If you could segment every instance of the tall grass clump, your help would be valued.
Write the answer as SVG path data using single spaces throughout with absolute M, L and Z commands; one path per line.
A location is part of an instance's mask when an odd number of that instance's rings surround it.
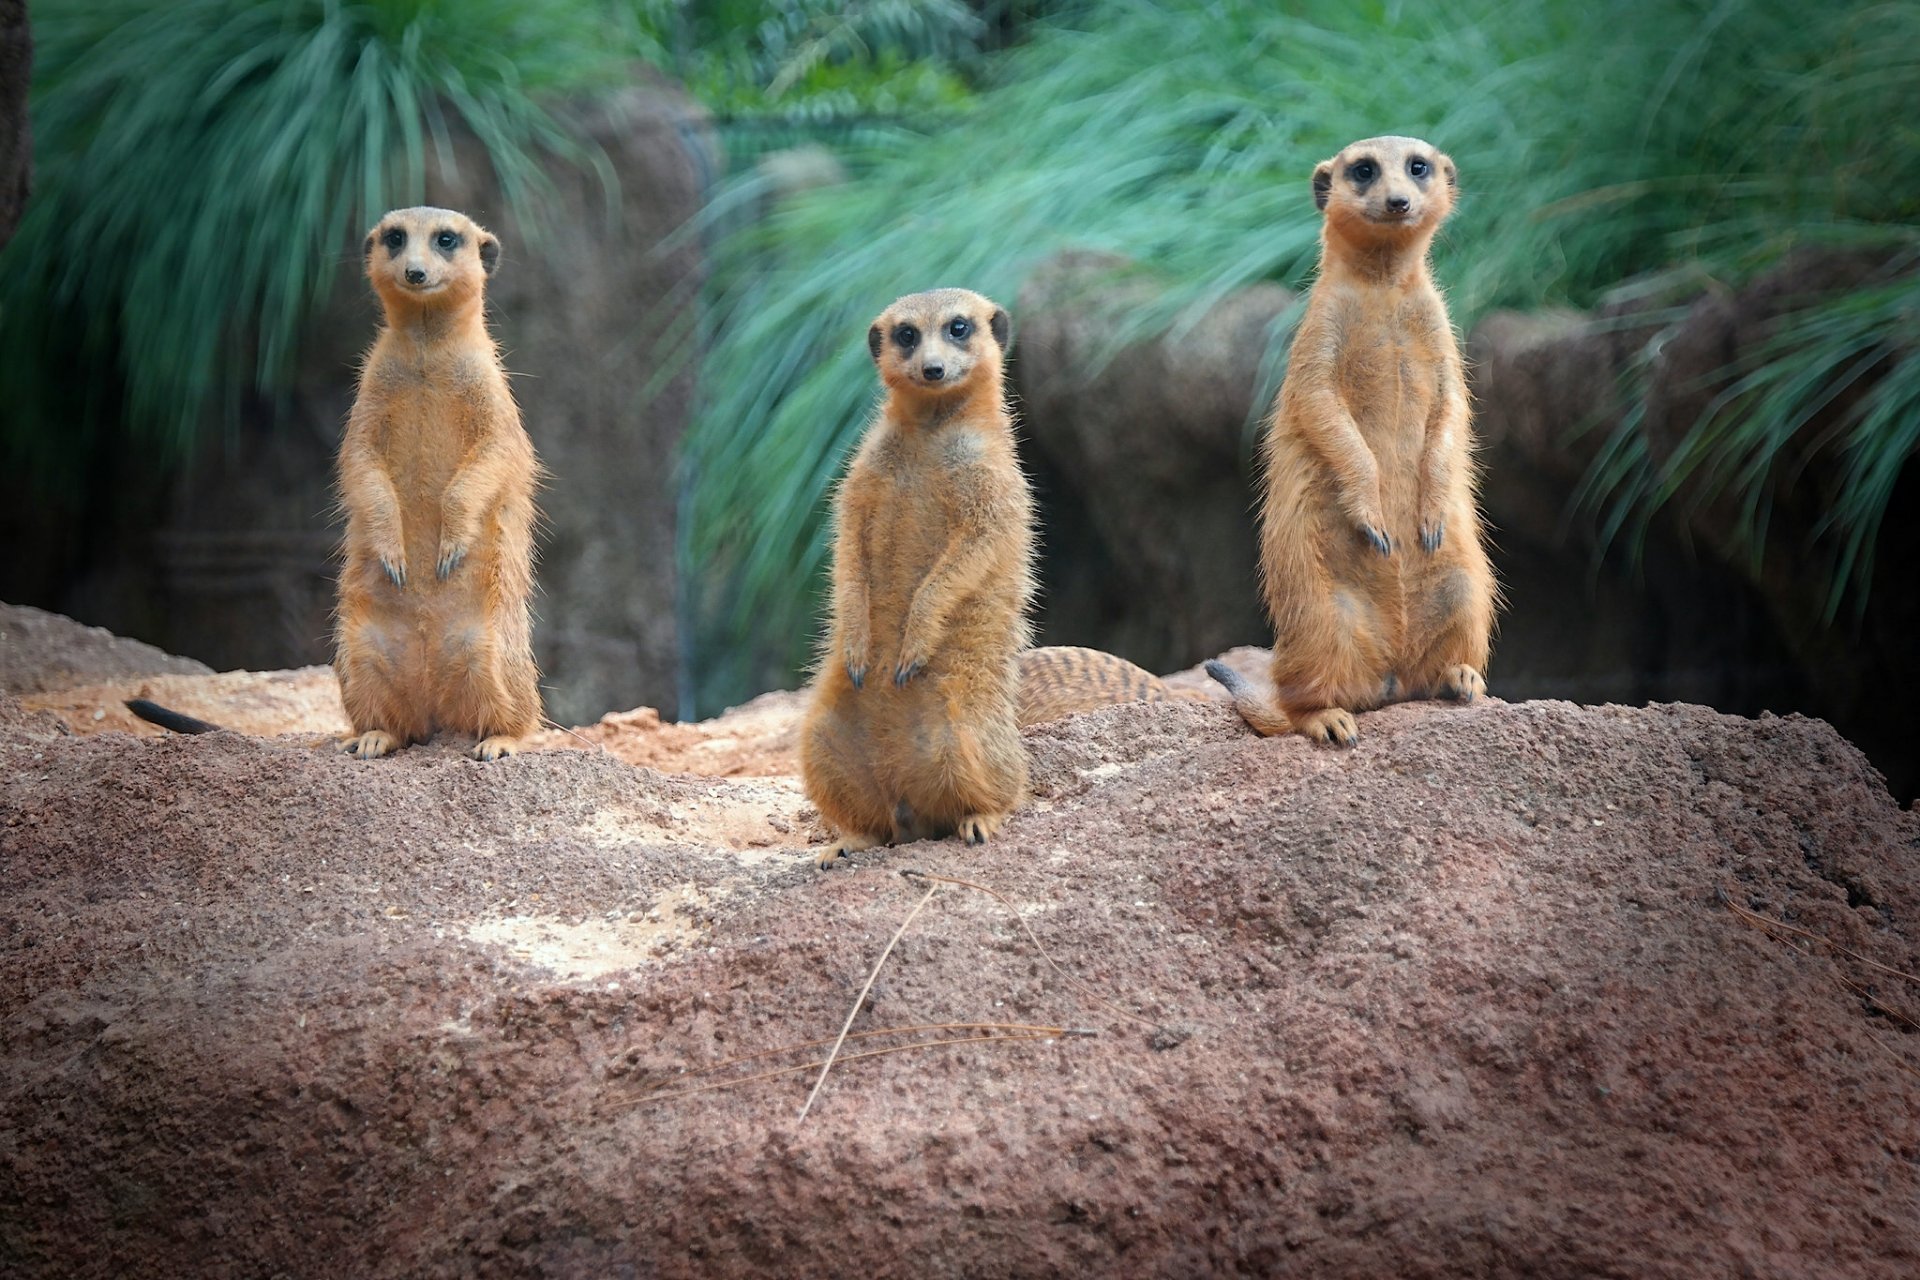
M 847 149 L 851 182 L 794 199 L 718 246 L 704 404 L 688 446 L 687 571 L 710 588 L 697 619 L 706 706 L 745 693 L 751 660 L 804 663 L 827 552 L 826 495 L 876 396 L 862 338 L 866 322 L 897 294 L 934 285 L 965 284 L 1010 303 L 1034 264 L 1063 247 L 1115 251 L 1166 283 L 1158 305 L 1114 320 L 1114 344 L 1176 327 L 1228 291 L 1258 279 L 1304 284 L 1316 257 L 1318 220 L 1306 188 L 1311 166 L 1354 138 L 1391 131 L 1428 137 L 1459 161 L 1464 201 L 1435 254 L 1459 324 L 1495 306 L 1590 303 L 1599 292 L 1635 275 L 1690 262 L 1718 277 L 1736 277 L 1807 241 L 1910 237 L 1918 148 L 1893 146 L 1918 42 L 1886 34 L 1914 31 L 1914 3 L 1815 9 L 1778 0 L 1630 0 L 1608 5 L 1451 0 L 1419 5 L 1310 0 L 1282 7 L 1258 0 L 1116 0 L 1048 20 L 986 68 L 986 91 L 936 128 L 895 127 Z M 772 652 L 746 655 L 748 637 L 779 637 Z M 1862 455 L 1884 459 L 1893 437 Z
M 341 252 L 384 209 L 423 200 L 429 151 L 451 164 L 450 124 L 457 119 L 480 141 L 510 201 L 521 207 L 543 188 L 542 164 L 555 154 L 585 164 L 597 159 L 542 104 L 553 95 L 611 83 L 616 73 L 608 6 L 588 0 L 529 5 L 515 0 L 171 0 L 53 0 L 34 6 L 37 190 L 14 240 L 0 259 L 0 370 L 9 391 L 3 442 L 49 480 L 72 479 L 119 429 L 161 461 L 181 458 L 246 390 L 278 386 L 294 358 L 303 324 L 339 274 Z

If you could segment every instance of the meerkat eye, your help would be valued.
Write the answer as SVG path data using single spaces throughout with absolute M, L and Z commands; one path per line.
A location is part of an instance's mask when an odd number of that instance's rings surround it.
M 1408 160 L 1408 173 L 1415 178 L 1425 178 L 1430 171 L 1430 167 L 1426 159 L 1415 157 Z
M 460 242 L 458 235 L 450 230 L 441 230 L 435 240 L 441 250 L 452 251 Z
M 964 341 L 972 331 L 972 324 L 965 317 L 957 317 L 951 321 L 947 327 L 948 334 L 954 341 Z
M 910 324 L 902 324 L 895 329 L 893 336 L 896 344 L 904 350 L 912 350 L 919 344 L 920 334 L 917 328 Z
M 1364 160 L 1354 164 L 1349 170 L 1349 176 L 1356 182 L 1363 185 L 1372 182 L 1377 175 L 1377 168 L 1371 160 Z
M 382 242 L 389 251 L 397 253 L 406 243 L 406 232 L 400 228 L 390 228 L 382 235 Z

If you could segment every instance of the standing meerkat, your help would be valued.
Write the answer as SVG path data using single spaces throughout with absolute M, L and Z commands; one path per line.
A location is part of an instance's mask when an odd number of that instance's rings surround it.
M 1432 238 L 1453 207 L 1458 175 L 1453 160 L 1419 139 L 1390 136 L 1355 142 L 1313 171 L 1313 199 L 1324 213 L 1321 262 L 1265 441 L 1261 549 L 1264 594 L 1275 634 L 1272 675 L 1278 709 L 1268 706 L 1233 672 L 1216 661 L 1207 670 L 1229 688 L 1245 720 L 1262 735 L 1294 730 L 1314 739 L 1350 744 L 1358 739 L 1354 713 L 1395 701 L 1439 697 L 1470 701 L 1482 692 L 1498 590 L 1480 536 L 1467 388 L 1456 336 L 1427 262 Z
M 483 315 L 485 281 L 499 260 L 499 240 L 459 212 L 413 207 L 388 213 L 365 239 L 365 271 L 384 308 L 385 321 L 366 359 L 339 458 L 338 488 L 347 519 L 344 563 L 339 577 L 335 667 L 355 735 L 345 749 L 370 760 L 445 730 L 475 737 L 474 758 L 489 761 L 516 751 L 541 714 L 531 646 L 532 537 L 538 465 Z
M 1020 652 L 1028 641 L 1027 611 L 1034 591 L 1030 492 L 1018 464 L 1003 385 L 1003 361 L 1009 334 L 1008 314 L 986 298 L 964 290 L 944 289 L 901 297 L 873 323 L 867 339 L 887 394 L 838 491 L 831 622 L 800 740 L 804 789 L 838 837 L 818 859 L 823 868 L 845 854 L 886 842 L 959 834 L 969 843 L 985 842 L 1026 795 L 1027 760 L 1016 722 Z

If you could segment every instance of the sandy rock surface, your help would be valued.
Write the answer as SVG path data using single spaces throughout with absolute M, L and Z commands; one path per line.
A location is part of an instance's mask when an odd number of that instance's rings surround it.
M 477 765 L 448 742 L 367 764 L 279 737 L 82 735 L 0 696 L 0 1264 L 17 1275 L 1322 1275 L 1907 1276 L 1920 1269 L 1920 1030 L 1920 943 L 1920 818 L 1897 807 L 1860 754 L 1817 720 L 1729 718 L 1695 706 L 1408 705 L 1365 716 L 1352 751 L 1252 737 L 1225 706 L 1178 702 L 1110 708 L 1030 729 L 1036 798 L 986 847 L 934 841 L 860 855 L 851 870 L 821 874 L 802 853 L 812 820 L 794 778 L 770 773 L 787 703 L 750 703 L 725 750 L 688 742 L 738 777 L 675 776 L 627 762 L 635 739 L 698 726 L 594 725 L 600 743 Z M 795 1119 L 818 1068 L 744 1079 L 821 1060 L 883 948 L 926 893 L 902 868 L 973 880 L 1005 896 L 942 883 L 894 949 L 810 1115 Z M 887 1030 L 961 1022 L 1058 1026 L 1096 1035 L 871 1052 L 982 1032 Z M 1758 926 L 1736 907 L 1850 951 Z
M 117 636 L 102 628 L 88 626 L 61 615 L 28 606 L 0 604 L 0 691 L 18 696 L 56 691 L 90 684 L 164 674 L 210 674 L 210 668 L 192 659 L 177 657 L 142 642 Z

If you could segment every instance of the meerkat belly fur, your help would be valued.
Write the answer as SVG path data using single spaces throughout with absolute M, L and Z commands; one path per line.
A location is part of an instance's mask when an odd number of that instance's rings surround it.
M 824 867 L 845 853 L 877 844 L 958 833 L 971 844 L 986 841 L 1025 796 L 1028 763 L 1017 726 L 1018 656 L 1029 640 L 1027 614 L 1033 592 L 1031 498 L 1017 459 L 1001 374 L 1010 325 L 1005 312 L 978 294 L 951 289 L 911 295 L 894 302 L 869 330 L 869 346 L 887 393 L 838 490 L 831 622 L 800 741 L 804 790 L 839 837 L 819 859 Z
M 1393 701 L 1440 697 L 1469 701 L 1482 692 L 1498 593 L 1480 534 L 1467 388 L 1457 339 L 1427 262 L 1431 240 L 1453 206 L 1457 182 L 1454 161 L 1418 138 L 1380 137 L 1354 143 L 1316 168 L 1311 184 L 1323 217 L 1321 267 L 1297 335 L 1265 443 L 1261 546 L 1263 590 L 1275 634 L 1272 675 L 1278 709 L 1268 706 L 1223 664 L 1208 664 L 1253 728 L 1266 735 L 1292 729 L 1313 738 L 1351 744 L 1358 735 L 1353 714 Z
M 531 651 L 532 538 L 538 465 L 484 318 L 484 288 L 500 254 L 498 239 L 460 213 L 416 207 L 387 214 L 365 240 L 365 271 L 383 306 L 385 321 L 365 363 L 339 458 L 338 485 L 348 525 L 338 594 L 335 665 L 354 734 L 346 750 L 371 759 L 444 730 L 475 737 L 474 757 L 488 761 L 512 753 L 540 719 L 537 673 Z

